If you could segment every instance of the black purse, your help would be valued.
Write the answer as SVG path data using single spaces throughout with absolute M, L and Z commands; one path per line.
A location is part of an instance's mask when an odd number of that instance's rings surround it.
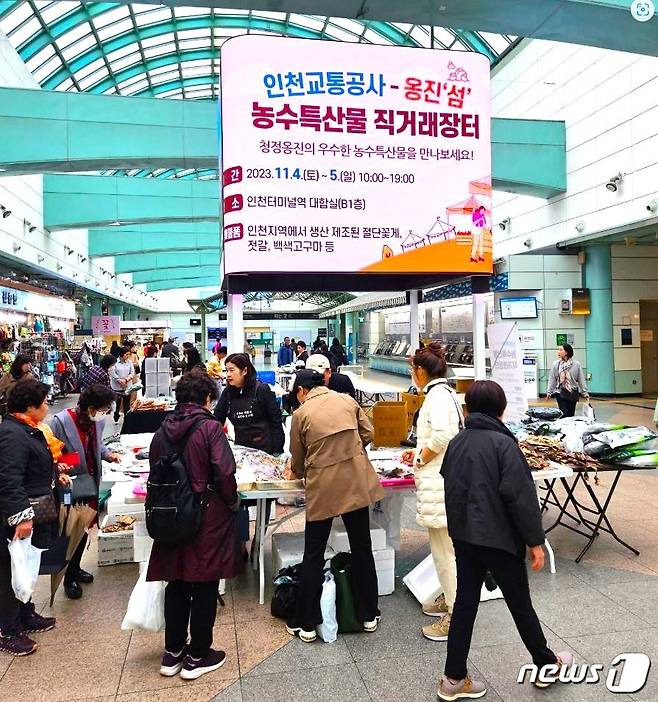
M 98 489 L 94 477 L 79 466 L 69 474 L 71 478 L 70 493 L 70 498 L 71 504 L 88 503 L 94 500 L 98 499 Z M 61 493 L 62 501 L 64 504 L 64 490 L 60 487 Z
M 34 516 L 32 520 L 34 525 L 48 524 L 57 521 L 59 517 L 58 511 L 54 496 L 52 493 L 37 497 L 29 497 L 28 500 L 34 512 Z

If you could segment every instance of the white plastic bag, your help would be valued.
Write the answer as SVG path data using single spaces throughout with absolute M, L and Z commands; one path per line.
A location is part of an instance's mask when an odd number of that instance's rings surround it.
M 39 573 L 42 549 L 35 548 L 31 542 L 31 537 L 23 539 L 18 539 L 8 542 L 8 548 L 11 560 L 11 580 L 13 590 L 17 599 L 24 603 L 29 602 L 34 591 Z
M 129 630 L 140 629 L 152 632 L 158 632 L 164 630 L 165 626 L 164 605 L 166 583 L 161 581 L 146 582 L 147 569 L 143 570 L 130 596 L 127 611 L 121 626 L 121 630 Z
M 320 604 L 323 622 L 317 626 L 317 634 L 327 643 L 332 643 L 337 640 L 338 626 L 336 611 L 336 587 L 334 577 L 330 570 L 325 570 L 325 580 L 323 585 Z
M 588 420 L 588 421 L 593 422 L 596 420 L 595 413 L 594 409 L 590 403 L 584 403 L 582 410 L 582 416 Z

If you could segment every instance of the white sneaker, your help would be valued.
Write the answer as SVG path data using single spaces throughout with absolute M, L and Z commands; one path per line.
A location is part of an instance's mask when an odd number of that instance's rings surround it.
M 315 641 L 317 637 L 317 634 L 315 630 L 309 631 L 304 630 L 300 627 L 291 627 L 288 625 L 286 625 L 286 629 L 289 634 L 293 636 L 299 636 L 300 640 L 306 643 L 311 643 Z
M 363 628 L 364 632 L 373 633 L 377 631 L 379 623 L 381 619 L 381 615 L 377 615 L 374 620 L 363 622 Z

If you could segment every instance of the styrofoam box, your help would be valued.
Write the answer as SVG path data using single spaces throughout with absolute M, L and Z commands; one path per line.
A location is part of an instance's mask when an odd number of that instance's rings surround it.
M 145 374 L 154 373 L 162 373 L 167 372 L 168 375 L 171 365 L 169 358 L 146 358 L 145 361 Z
M 134 536 L 133 531 L 120 532 L 114 533 L 104 533 L 99 530 L 98 539 L 98 565 L 101 566 L 133 562 L 134 556 Z M 101 529 L 116 522 L 118 517 L 111 515 L 107 515 L 101 523 Z
M 432 602 L 443 590 L 438 578 L 431 553 L 403 578 L 404 583 L 421 604 Z M 483 585 L 480 597 L 481 602 L 490 600 L 499 599 L 503 597 L 502 593 L 499 588 L 491 592 Z
M 125 515 L 129 515 L 137 519 L 145 519 L 144 501 L 130 503 L 116 498 L 110 497 L 106 504 L 106 509 L 107 515 L 114 516 Z
M 379 596 L 392 594 L 395 589 L 395 550 L 391 547 L 387 547 L 373 551 L 378 581 L 378 592 Z
M 350 549 L 348 535 L 342 520 L 335 520 L 331 530 L 328 543 L 335 552 L 349 552 Z M 385 530 L 371 523 L 371 527 L 370 531 L 373 551 L 384 549 L 387 547 Z
M 272 537 L 272 552 L 273 574 L 274 576 L 283 568 L 297 564 L 302 562 L 304 551 L 304 533 L 274 533 Z M 325 561 L 336 554 L 328 545 L 325 554 Z
M 255 522 L 257 515 L 257 510 L 256 506 L 248 506 L 249 516 L 249 520 Z M 272 520 L 276 517 L 277 505 L 276 501 L 273 501 L 271 505 L 270 514 L 270 520 Z

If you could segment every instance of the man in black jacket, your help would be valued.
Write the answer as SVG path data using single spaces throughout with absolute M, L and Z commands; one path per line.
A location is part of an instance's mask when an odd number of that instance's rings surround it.
M 348 375 L 332 372 L 331 365 L 329 360 L 325 355 L 319 354 L 313 354 L 307 359 L 306 366 L 307 369 L 314 370 L 323 375 L 325 386 L 336 392 L 347 394 L 356 400 L 356 392 L 352 381 Z
M 548 665 L 571 665 L 574 657 L 568 652 L 555 654 L 549 647 L 531 601 L 525 559 L 527 548 L 533 570 L 540 571 L 544 564 L 543 546 L 545 539 L 536 492 L 530 469 L 512 434 L 501 421 L 507 402 L 503 389 L 494 381 L 476 381 L 466 394 L 468 414 L 464 429 L 450 442 L 443 460 L 441 472 L 445 482 L 446 508 L 449 533 L 455 548 L 458 588 L 451 621 L 445 670 L 438 692 L 439 699 L 479 698 L 487 692 L 485 686 L 469 677 L 466 666 L 474 624 L 486 571 L 490 570 L 500 588 L 523 641 L 538 669 Z M 535 684 L 545 688 L 539 677 Z

